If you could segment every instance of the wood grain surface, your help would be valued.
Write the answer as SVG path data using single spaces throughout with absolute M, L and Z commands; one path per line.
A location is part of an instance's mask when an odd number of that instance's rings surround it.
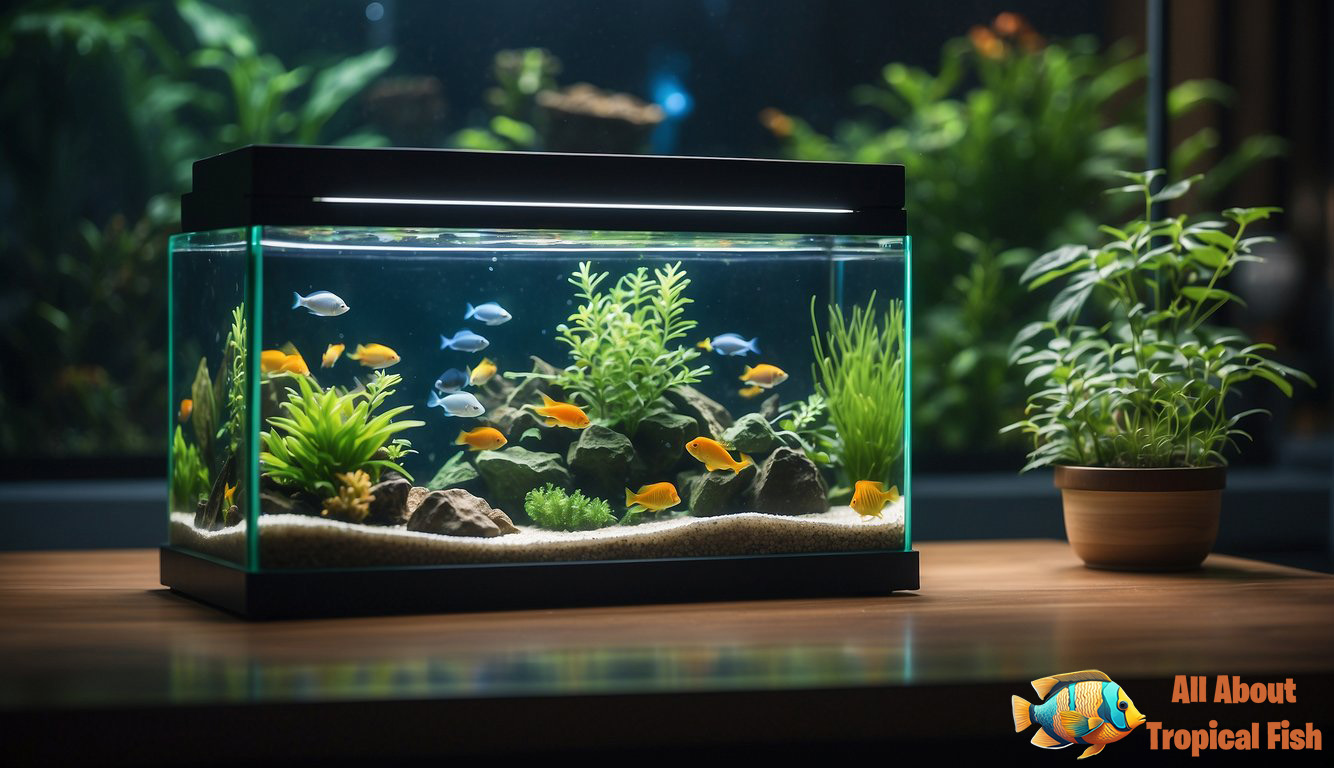
M 452 704 L 452 713 L 483 719 L 502 701 L 507 718 L 553 696 L 592 707 L 615 707 L 626 696 L 642 707 L 690 702 L 697 707 L 736 707 L 729 693 L 788 707 L 797 691 L 828 698 L 830 706 L 914 707 L 969 686 L 1009 686 L 1022 695 L 1032 679 L 1061 671 L 1099 667 L 1120 681 L 1166 679 L 1176 674 L 1329 677 L 1334 668 L 1334 576 L 1212 555 L 1200 571 L 1171 574 L 1114 573 L 1085 569 L 1063 541 L 922 543 L 922 591 L 882 598 L 699 604 L 248 623 L 168 592 L 157 585 L 155 550 L 0 554 L 0 713 L 27 714 L 30 727 L 56 727 L 62 713 L 93 733 L 125 727 L 121 720 L 153 711 L 163 724 L 210 707 L 215 713 L 314 712 L 329 731 L 344 703 L 352 720 L 367 706 L 410 715 Z M 834 736 L 875 724 L 850 717 L 808 728 L 835 728 Z M 168 738 L 146 741 L 134 758 L 152 763 L 153 743 L 167 750 Z M 646 726 L 608 739 L 650 740 L 655 729 Z M 470 727 L 458 743 L 480 748 L 484 728 Z M 323 738 L 319 749 L 372 749 Z M 710 726 L 701 724 L 693 733 L 707 740 Z M 549 747 L 571 736 L 553 731 Z M 261 728 L 252 744 L 267 744 Z

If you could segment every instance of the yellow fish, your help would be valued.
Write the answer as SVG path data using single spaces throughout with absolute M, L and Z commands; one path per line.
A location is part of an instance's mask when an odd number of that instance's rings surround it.
M 478 427 L 470 431 L 460 431 L 454 445 L 468 445 L 470 451 L 496 450 L 507 443 L 505 436 L 497 429 L 490 427 Z
M 748 399 L 753 398 L 763 393 L 765 389 L 759 386 L 748 386 L 738 390 L 738 394 L 742 397 Z
M 345 345 L 340 343 L 338 344 L 329 344 L 322 357 L 321 364 L 321 368 L 329 368 L 333 367 L 337 360 L 343 353 L 345 349 Z
M 235 484 L 224 486 L 224 499 L 225 505 L 224 509 L 234 505 L 234 494 L 237 488 Z
M 275 349 L 261 351 L 261 371 L 264 373 L 275 373 L 280 371 L 287 359 L 288 355 L 281 350 Z
M 875 481 L 861 480 L 855 483 L 855 488 L 851 504 L 852 509 L 859 513 L 864 519 L 872 517 L 880 518 L 882 510 L 886 503 L 897 502 L 901 497 L 896 485 L 886 491 L 883 483 Z
M 186 398 L 181 401 L 177 415 L 179 422 L 184 423 L 189 420 L 193 409 L 193 402 L 191 398 Z
M 483 360 L 475 367 L 470 371 L 471 384 L 474 386 L 480 386 L 488 382 L 497 372 L 497 368 L 495 364 L 487 358 L 483 358 Z
M 393 349 L 377 343 L 358 344 L 354 352 L 347 355 L 349 359 L 357 360 L 364 366 L 374 369 L 380 369 L 388 367 L 400 362 L 400 357 Z
M 660 482 L 641 487 L 637 493 L 625 488 L 625 503 L 627 507 L 639 506 L 651 511 L 657 512 L 679 504 L 681 500 L 676 489 L 671 482 Z
M 744 453 L 740 453 L 740 461 L 733 460 L 725 447 L 715 440 L 705 437 L 697 437 L 686 444 L 686 450 L 695 458 L 703 463 L 708 471 L 718 471 L 725 470 L 738 471 L 754 463 L 752 459 Z
M 590 426 L 590 420 L 582 409 L 572 404 L 555 401 L 543 393 L 539 393 L 543 399 L 544 405 L 538 406 L 528 405 L 537 413 L 547 418 L 546 426 L 559 426 L 574 429 L 582 429 Z
M 1107 744 L 1121 740 L 1147 719 L 1136 707 L 1123 688 L 1099 670 L 1082 670 L 1076 672 L 1054 675 L 1031 681 L 1042 703 L 1033 704 L 1018 696 L 1012 696 L 1012 713 L 1016 732 L 1020 732 L 1035 724 L 1039 726 L 1030 743 L 1046 749 L 1060 749 L 1074 744 L 1089 745 L 1077 759 L 1082 759 L 1102 753 Z
M 769 364 L 761 364 L 754 366 L 747 366 L 739 378 L 748 384 L 766 389 L 776 386 L 787 380 L 788 374 L 777 367 Z

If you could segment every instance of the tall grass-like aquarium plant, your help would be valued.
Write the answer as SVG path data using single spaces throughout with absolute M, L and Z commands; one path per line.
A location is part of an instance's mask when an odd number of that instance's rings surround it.
M 1060 288 L 1044 320 L 1024 327 L 1015 339 L 1011 362 L 1027 369 L 1025 383 L 1038 388 L 1029 395 L 1026 418 L 1005 428 L 1030 434 L 1034 447 L 1025 470 L 1053 465 L 1065 499 L 1067 528 L 1077 552 L 1091 565 L 1135 568 L 1194 567 L 1209 553 L 1215 533 L 1228 453 L 1245 434 L 1241 422 L 1264 411 L 1253 409 L 1237 412 L 1229 406 L 1244 384 L 1259 379 L 1291 397 L 1294 380 L 1314 384 L 1306 374 L 1273 360 L 1274 345 L 1254 342 L 1240 332 L 1214 324 L 1224 309 L 1244 302 L 1227 288 L 1227 278 L 1241 263 L 1262 261 L 1252 248 L 1268 239 L 1251 233 L 1253 225 L 1278 212 L 1278 208 L 1233 208 L 1216 217 L 1151 219 L 1152 205 L 1184 196 L 1199 177 L 1177 181 L 1154 194 L 1151 187 L 1163 172 L 1123 173 L 1128 183 L 1110 191 L 1140 196 L 1143 215 L 1119 227 L 1100 227 L 1107 240 L 1098 245 L 1070 244 L 1041 256 L 1022 275 L 1030 290 L 1052 283 Z M 1106 510 L 1097 509 L 1108 491 L 1129 491 Z M 1170 541 L 1172 530 L 1188 533 L 1186 541 Z M 1156 495 L 1175 491 L 1184 493 L 1170 500 Z M 1164 510 L 1171 520 L 1159 522 L 1156 510 Z M 1125 544 L 1138 530 L 1142 542 Z

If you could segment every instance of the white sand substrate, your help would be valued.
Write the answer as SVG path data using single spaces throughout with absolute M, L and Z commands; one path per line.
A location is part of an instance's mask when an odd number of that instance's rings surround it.
M 624 527 L 613 526 L 592 531 L 562 532 L 521 525 L 519 533 L 493 538 L 463 537 L 408 531 L 405 526 L 389 527 L 358 525 L 302 515 L 260 515 L 260 562 L 263 568 L 330 568 L 374 566 L 576 561 L 902 549 L 904 541 L 903 501 L 885 506 L 882 518 L 864 521 L 847 505 L 817 515 L 787 516 L 751 512 L 710 517 L 681 517 Z M 244 525 L 217 531 L 202 531 L 193 526 L 193 513 L 172 513 L 170 539 L 173 545 L 231 560 L 239 560 L 245 548 Z

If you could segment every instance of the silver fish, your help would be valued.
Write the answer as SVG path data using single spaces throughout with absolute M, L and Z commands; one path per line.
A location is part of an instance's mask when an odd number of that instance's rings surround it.
M 479 416 L 485 413 L 485 409 L 472 394 L 464 392 L 450 394 L 442 398 L 433 390 L 428 397 L 426 406 L 431 407 L 441 406 L 448 415 L 459 417 L 472 417 Z
M 743 356 L 751 352 L 758 354 L 758 337 L 752 338 L 748 341 L 736 333 L 725 333 L 703 342 L 698 345 L 707 351 L 714 351 L 721 355 L 736 356 Z
M 441 335 L 441 349 L 449 349 L 467 352 L 475 352 L 483 350 L 489 345 L 489 341 L 483 337 L 471 331 L 465 329 L 457 332 L 452 338 Z
M 346 313 L 350 308 L 339 296 L 327 291 L 318 291 L 304 297 L 294 291 L 294 303 L 291 309 L 304 308 L 314 315 L 329 317 L 336 316 Z
M 467 309 L 464 320 L 474 318 L 489 326 L 495 326 L 500 325 L 512 319 L 512 315 L 496 302 L 488 302 L 475 307 L 471 303 L 467 304 Z

